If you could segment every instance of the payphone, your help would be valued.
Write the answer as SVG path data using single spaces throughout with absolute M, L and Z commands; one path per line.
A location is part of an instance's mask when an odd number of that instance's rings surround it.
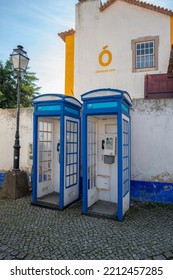
M 109 164 L 113 164 L 115 160 L 116 152 L 116 137 L 115 137 L 111 135 L 105 135 L 104 139 L 102 141 L 102 148 L 104 155 L 104 163 Z

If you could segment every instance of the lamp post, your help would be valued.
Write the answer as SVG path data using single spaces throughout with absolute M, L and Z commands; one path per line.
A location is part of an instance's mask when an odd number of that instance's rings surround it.
M 22 74 L 26 71 L 29 60 L 26 51 L 24 51 L 22 46 L 18 45 L 16 49 L 14 49 L 12 55 L 11 53 L 11 58 L 13 65 L 14 70 L 18 71 L 17 76 L 17 108 L 16 125 L 15 142 L 13 147 L 14 149 L 14 156 L 13 167 L 12 171 L 7 171 L 4 182 L 3 187 L 4 191 L 4 195 L 8 198 L 16 199 L 24 196 L 29 194 L 29 187 L 27 173 L 24 171 L 20 171 L 19 165 L 20 153 L 19 127 L 20 115 L 20 100 L 21 86 L 21 82 Z
M 15 69 L 18 73 L 17 78 L 17 110 L 16 125 L 15 142 L 13 147 L 14 149 L 13 169 L 13 171 L 18 171 L 20 170 L 19 166 L 20 154 L 20 138 L 19 131 L 20 111 L 20 100 L 21 88 L 21 84 L 22 72 L 23 74 L 26 70 L 28 65 L 29 59 L 27 55 L 26 51 L 24 51 L 22 46 L 18 45 L 17 48 L 18 49 L 14 49 L 12 55 L 11 53 L 11 57 L 13 65 L 14 71 Z

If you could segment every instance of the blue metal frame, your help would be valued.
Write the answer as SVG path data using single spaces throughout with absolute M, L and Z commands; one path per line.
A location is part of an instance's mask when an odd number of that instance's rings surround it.
M 64 120 L 64 116 L 62 115 L 61 114 L 60 121 L 60 199 L 59 204 L 60 202 L 60 208 L 62 209 L 64 206 L 64 122 L 65 124 Z
M 130 183 L 129 192 L 129 196 L 131 196 L 131 115 L 129 118 L 129 151 L 130 155 L 129 160 L 129 176 L 130 180 L 129 185 Z M 129 208 L 130 206 L 130 200 L 129 202 Z
M 118 129 L 118 220 L 121 221 L 122 221 L 123 217 L 123 194 L 122 190 L 123 184 L 122 180 L 123 172 L 122 153 L 122 115 L 121 108 L 119 108 L 117 127 Z
M 123 171 L 123 163 L 122 142 L 123 130 L 122 126 L 123 114 L 128 117 L 130 123 L 130 109 L 132 102 L 129 94 L 125 91 L 114 89 L 106 88 L 98 89 L 85 93 L 81 96 L 83 103 L 82 126 L 82 138 L 83 156 L 82 160 L 83 172 L 83 201 L 82 210 L 85 215 L 87 213 L 88 203 L 88 176 L 87 172 L 88 168 L 87 155 L 87 137 L 88 139 L 87 130 L 87 123 L 88 125 L 87 117 L 94 115 L 109 115 L 113 114 L 117 115 L 118 137 L 118 220 L 122 222 L 123 216 L 123 192 L 122 188 L 123 184 L 123 177 L 122 179 Z
M 124 139 L 123 139 L 123 198 L 129 191 L 129 186 L 130 188 L 129 184 L 130 180 L 129 165 L 129 159 L 130 155 L 129 146 L 129 121 L 128 121 L 125 119 L 123 119 L 123 138 L 127 139 L 128 137 L 128 142 L 126 139 L 124 144 Z M 124 159 L 126 159 L 128 161 L 128 165 L 124 168 Z M 124 172 L 125 174 L 127 170 L 128 172 L 128 179 L 127 177 L 124 181 Z M 126 153 L 124 155 L 125 148 L 127 148 L 128 152 L 127 156 Z M 127 190 L 125 186 L 124 188 L 124 186 L 128 181 L 128 187 Z M 125 188 L 125 191 L 124 189 Z
M 34 108 L 33 129 L 34 130 L 33 137 L 33 182 L 32 201 L 35 205 L 37 202 L 37 166 L 38 158 L 37 154 L 38 142 L 38 118 L 41 117 L 54 117 L 52 116 L 60 117 L 60 145 L 61 149 L 60 156 L 60 197 L 59 208 L 62 209 L 64 208 L 64 167 L 65 169 L 64 162 L 64 143 L 65 115 L 79 120 L 79 126 L 80 124 L 80 112 L 82 105 L 76 98 L 70 96 L 66 96 L 61 94 L 44 94 L 37 97 L 33 99 Z
M 87 114 L 86 115 L 84 111 L 83 113 L 82 124 L 82 140 L 81 138 L 83 145 L 82 143 L 83 152 L 82 163 L 83 169 L 82 167 L 83 173 L 83 193 L 82 191 L 83 202 L 82 207 L 83 213 L 85 213 L 87 212 L 88 204 L 88 170 L 87 165 L 88 167 L 87 158 L 88 151 L 87 144 L 87 133 L 88 129 Z
M 33 178 L 32 195 L 32 199 L 33 203 L 36 203 L 37 199 L 37 148 L 38 132 L 38 118 L 34 116 L 33 120 L 33 131 L 35 131 L 35 133 L 33 133 L 33 176 L 32 174 Z M 35 116 L 35 108 L 34 110 L 34 114 Z

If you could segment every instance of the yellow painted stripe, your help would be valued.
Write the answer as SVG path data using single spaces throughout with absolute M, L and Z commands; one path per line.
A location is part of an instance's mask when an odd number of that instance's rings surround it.
M 66 38 L 66 50 L 65 67 L 65 95 L 75 96 L 74 95 L 74 34 L 70 35 L 67 35 Z
M 170 19 L 170 43 L 172 47 L 173 44 L 173 16 L 171 16 Z

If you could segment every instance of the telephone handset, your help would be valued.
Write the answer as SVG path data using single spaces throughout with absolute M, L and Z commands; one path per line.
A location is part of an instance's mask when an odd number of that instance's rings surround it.
M 57 144 L 57 148 L 58 156 L 59 164 L 60 162 L 60 140 Z
M 57 151 L 60 152 L 60 143 L 58 141 L 57 146 Z
M 102 140 L 102 150 L 106 149 L 105 148 L 105 140 Z

